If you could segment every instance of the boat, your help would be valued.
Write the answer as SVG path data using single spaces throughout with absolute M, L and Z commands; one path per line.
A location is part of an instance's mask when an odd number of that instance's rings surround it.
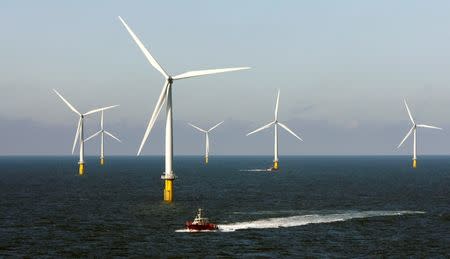
M 197 212 L 197 214 L 193 221 L 187 221 L 185 225 L 187 230 L 191 232 L 211 231 L 218 230 L 218 226 L 215 224 L 209 222 L 208 218 L 204 217 L 203 216 L 203 211 L 200 207 Z

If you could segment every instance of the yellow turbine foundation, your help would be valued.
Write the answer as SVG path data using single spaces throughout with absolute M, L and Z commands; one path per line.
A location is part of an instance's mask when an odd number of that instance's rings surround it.
M 101 158 L 100 160 L 100 164 L 103 165 L 104 165 L 104 158 Z
M 274 161 L 273 165 L 273 169 L 276 170 L 278 170 L 279 166 L 278 161 Z
M 165 202 L 171 203 L 173 200 L 173 179 L 165 179 L 164 199 Z
M 417 166 L 417 160 L 415 159 L 413 159 L 413 168 L 416 168 Z
M 79 163 L 79 174 L 81 177 L 84 173 L 84 163 Z
M 206 155 L 205 159 L 205 163 L 208 164 L 208 157 Z

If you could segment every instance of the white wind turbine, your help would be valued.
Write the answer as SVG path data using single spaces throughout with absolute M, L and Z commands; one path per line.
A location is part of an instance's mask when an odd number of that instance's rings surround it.
M 255 130 L 247 134 L 247 136 L 262 130 L 268 128 L 273 125 L 274 125 L 274 157 L 273 166 L 270 170 L 276 170 L 279 168 L 278 157 L 278 125 L 285 129 L 288 132 L 297 138 L 301 141 L 304 141 L 285 125 L 278 121 L 278 112 L 279 102 L 280 90 L 278 90 L 278 92 L 275 110 L 275 120 L 262 127 Z
M 225 121 L 222 121 L 214 126 L 208 130 L 204 130 L 190 123 L 188 123 L 189 125 L 198 130 L 205 133 L 206 138 L 205 151 L 205 163 L 208 163 L 209 149 L 209 132 L 210 132 L 217 127 L 223 123 Z
M 175 177 L 172 167 L 173 159 L 173 129 L 172 124 L 173 120 L 172 113 L 172 89 L 173 81 L 176 80 L 200 76 L 219 73 L 228 72 L 246 69 L 250 67 L 227 68 L 221 69 L 215 69 L 195 71 L 190 71 L 174 76 L 169 75 L 158 63 L 146 48 L 140 40 L 129 27 L 123 19 L 120 16 L 118 17 L 126 29 L 152 66 L 164 76 L 165 82 L 149 122 L 137 154 L 138 156 L 140 154 L 150 132 L 165 102 L 166 104 L 166 121 L 165 144 L 165 170 L 164 174 L 161 178 L 165 180 L 164 199 L 167 202 L 173 202 L 173 181 Z
M 121 140 L 116 137 L 111 133 L 105 130 L 104 129 L 104 111 L 101 112 L 100 130 L 89 137 L 85 140 L 85 142 L 95 137 L 100 134 L 101 138 L 100 155 L 100 164 L 103 165 L 104 163 L 104 134 L 106 134 L 119 142 L 121 142 Z
M 397 148 L 401 148 L 400 147 L 411 134 L 412 132 L 413 134 L 413 168 L 417 168 L 417 132 L 416 134 L 417 128 L 427 128 L 443 130 L 441 128 L 429 125 L 421 124 L 416 124 L 416 122 L 415 122 L 408 106 L 406 100 L 404 100 L 405 105 L 410 119 L 413 125 L 404 138 L 398 146 Z
M 60 94 L 54 89 L 53 90 L 66 104 L 69 108 L 79 116 L 78 124 L 75 136 L 72 150 L 72 154 L 73 154 L 78 140 L 79 144 L 79 175 L 83 175 L 84 173 L 84 120 L 85 116 L 98 112 L 113 108 L 118 106 L 119 105 L 115 105 L 96 109 L 87 112 L 83 114 L 76 110 L 73 105 L 72 105 Z

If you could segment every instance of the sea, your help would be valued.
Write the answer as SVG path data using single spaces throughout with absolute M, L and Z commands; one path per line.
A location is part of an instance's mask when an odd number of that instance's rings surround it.
M 418 169 L 412 169 L 411 156 L 280 156 L 280 171 L 270 172 L 264 170 L 272 165 L 272 156 L 211 156 L 207 165 L 200 156 L 175 156 L 174 171 L 177 177 L 174 183 L 174 202 L 170 204 L 163 203 L 163 182 L 160 177 L 164 169 L 164 158 L 160 156 L 111 156 L 105 158 L 105 165 L 100 166 L 98 157 L 87 157 L 85 175 L 78 176 L 77 156 L 2 156 L 0 162 L 0 257 L 36 257 L 59 258 L 71 257 L 238 258 L 274 258 L 375 257 L 450 258 L 450 156 L 419 156 Z M 184 229 L 185 222 L 194 218 L 198 208 L 202 208 L 211 222 L 218 224 L 219 231 L 191 233 Z

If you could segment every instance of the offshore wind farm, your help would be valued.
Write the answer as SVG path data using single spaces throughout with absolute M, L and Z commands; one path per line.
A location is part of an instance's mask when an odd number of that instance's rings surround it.
M 450 150 L 449 145 L 450 69 L 449 2 L 431 3 L 381 0 L 373 3 L 349 1 L 323 3 L 258 1 L 196 2 L 56 2 L 43 0 L 38 2 L 11 1 L 2 4 L 3 31 L 0 35 L 0 88 L 3 96 L 0 109 L 0 257 L 39 257 L 62 258 L 70 257 L 231 258 L 349 258 L 407 257 L 443 258 L 450 254 Z

